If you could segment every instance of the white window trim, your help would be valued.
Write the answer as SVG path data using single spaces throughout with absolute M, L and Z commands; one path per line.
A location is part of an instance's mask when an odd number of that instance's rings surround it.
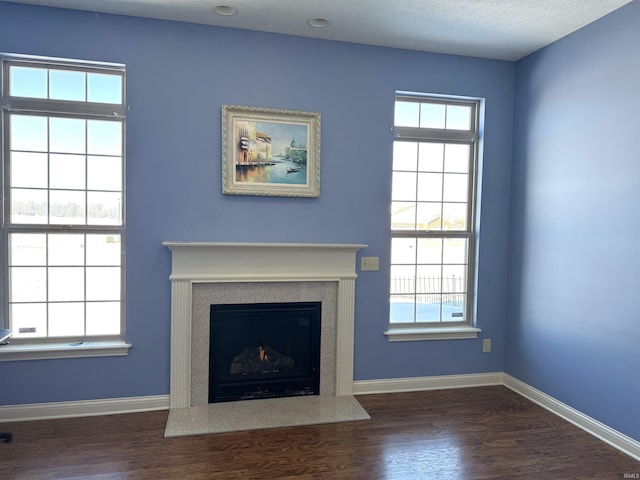
M 469 142 L 477 147 L 480 128 L 480 114 L 482 110 L 481 99 L 425 94 L 415 94 L 397 91 L 394 102 L 401 98 L 421 101 L 426 100 L 432 102 L 453 103 L 457 101 L 476 103 L 476 117 L 473 132 L 444 131 L 440 129 L 401 127 L 393 126 L 395 139 L 411 138 L 419 140 L 456 141 Z M 439 322 L 436 327 L 425 323 L 417 323 L 410 326 L 390 323 L 388 329 L 383 332 L 389 342 L 407 341 L 476 339 L 483 330 L 476 326 L 475 308 L 469 309 L 474 312 L 468 324 L 446 326 Z M 478 168 L 480 152 L 476 152 L 476 161 L 473 172 L 474 182 L 470 194 L 474 199 L 474 206 L 469 219 L 472 229 L 470 239 L 473 243 L 470 253 L 472 258 L 473 272 L 468 272 L 475 277 L 477 265 L 475 258 L 477 243 L 476 233 L 472 230 L 475 223 L 477 213 L 477 184 L 479 175 Z M 477 288 L 474 281 L 469 283 L 473 285 L 473 291 L 468 291 L 468 295 L 473 295 L 473 301 L 467 305 L 472 308 L 477 300 Z
M 400 328 L 390 328 L 384 332 L 390 342 L 403 341 L 439 340 L 475 339 L 482 330 L 478 328 L 470 326 L 454 326 L 450 327 L 422 327 Z
M 0 346 L 0 362 L 9 361 L 36 360 L 51 359 L 74 358 L 100 357 L 111 356 L 123 356 L 128 355 L 128 350 L 133 346 L 123 341 L 91 341 L 87 342 L 67 343 L 42 343 L 20 344 L 9 344 Z
M 51 338 L 15 339 L 15 343 L 0 344 L 0 362 L 11 361 L 118 356 L 126 356 L 132 345 L 124 340 L 124 305 L 121 316 L 121 333 L 114 338 L 84 337 L 75 342 L 64 341 L 56 341 Z M 118 64 L 48 57 L 9 54 L 0 52 L 0 58 L 3 62 L 24 62 L 28 64 L 57 65 L 98 71 L 102 69 L 123 72 L 123 103 L 119 105 L 109 105 L 109 110 L 113 110 L 113 113 L 102 115 L 106 118 L 126 119 L 126 98 L 125 65 Z M 18 97 L 12 99 L 11 104 L 1 106 L 3 110 L 13 111 L 16 106 L 20 111 L 49 113 L 50 109 L 47 102 L 36 99 L 22 99 Z M 98 118 L 105 109 L 85 105 L 78 113 L 85 114 Z M 4 303 L 6 299 L 4 287 L 0 293 L 0 327 L 4 326 L 6 310 Z M 123 243 L 126 239 L 126 212 L 123 211 L 122 226 L 116 227 Z M 66 104 L 68 112 L 74 113 L 75 102 L 61 102 Z M 124 279 L 124 270 L 121 290 L 121 303 L 125 302 Z M 7 279 L 6 264 L 0 273 L 3 279 Z M 5 207 L 4 202 L 0 211 L 0 219 L 4 220 Z M 3 231 L 0 247 L 4 250 L 5 246 L 3 243 L 6 236 Z M 123 147 L 123 169 L 126 165 L 125 151 Z M 4 128 L 3 122 L 0 118 L 0 133 Z M 0 175 L 5 189 L 6 185 L 4 176 Z M 124 258 L 120 267 L 125 268 Z M 123 195 L 125 181 L 123 177 Z M 4 230 L 5 225 L 0 224 Z

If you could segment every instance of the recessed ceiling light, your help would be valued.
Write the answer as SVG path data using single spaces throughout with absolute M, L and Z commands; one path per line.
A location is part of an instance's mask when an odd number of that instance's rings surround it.
M 225 5 L 218 5 L 214 7 L 213 11 L 216 13 L 220 15 L 227 16 L 231 16 L 236 14 L 237 13 L 237 9 L 231 6 Z
M 328 26 L 329 25 L 329 21 L 323 18 L 312 18 L 314 19 L 310 19 L 307 21 L 308 25 L 309 25 L 315 28 L 324 28 Z

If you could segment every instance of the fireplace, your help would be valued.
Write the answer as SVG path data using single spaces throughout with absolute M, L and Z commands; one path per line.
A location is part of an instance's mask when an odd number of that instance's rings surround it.
M 354 310 L 355 304 L 356 252 L 367 245 L 331 244 L 298 244 L 163 242 L 172 251 L 171 290 L 171 329 L 170 410 L 165 431 L 166 437 L 348 421 L 363 420 L 371 418 L 353 396 Z M 296 302 L 321 302 L 320 351 L 320 379 L 319 394 L 251 401 L 208 402 L 211 305 L 237 304 L 294 303 Z
M 273 303 L 215 304 L 210 306 L 209 403 L 229 401 L 313 395 L 319 395 L 320 378 L 321 302 L 285 302 Z
M 353 389 L 354 314 L 356 273 L 355 268 L 356 252 L 367 245 L 337 244 L 219 243 L 198 242 L 163 242 L 172 251 L 171 290 L 171 336 L 170 403 L 171 409 L 253 402 L 219 402 L 211 405 L 208 400 L 210 304 L 223 304 L 322 301 L 320 396 L 351 396 Z

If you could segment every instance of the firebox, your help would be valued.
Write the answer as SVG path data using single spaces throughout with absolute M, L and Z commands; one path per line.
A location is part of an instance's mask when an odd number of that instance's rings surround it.
M 320 369 L 321 302 L 295 302 L 291 303 L 219 304 L 210 306 L 209 392 L 209 403 L 266 398 L 311 395 L 319 395 Z

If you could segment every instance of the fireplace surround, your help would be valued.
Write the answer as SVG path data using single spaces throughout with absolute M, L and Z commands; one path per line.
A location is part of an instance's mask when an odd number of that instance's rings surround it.
M 208 322 L 210 305 L 216 303 L 264 301 L 322 301 L 322 331 L 320 395 L 339 397 L 353 395 L 353 361 L 356 252 L 367 245 L 354 244 L 217 243 L 203 242 L 163 242 L 172 251 L 171 292 L 171 336 L 170 409 L 187 408 L 208 403 L 208 374 L 203 373 L 207 366 L 209 333 L 203 334 L 208 329 L 199 318 L 204 316 Z

